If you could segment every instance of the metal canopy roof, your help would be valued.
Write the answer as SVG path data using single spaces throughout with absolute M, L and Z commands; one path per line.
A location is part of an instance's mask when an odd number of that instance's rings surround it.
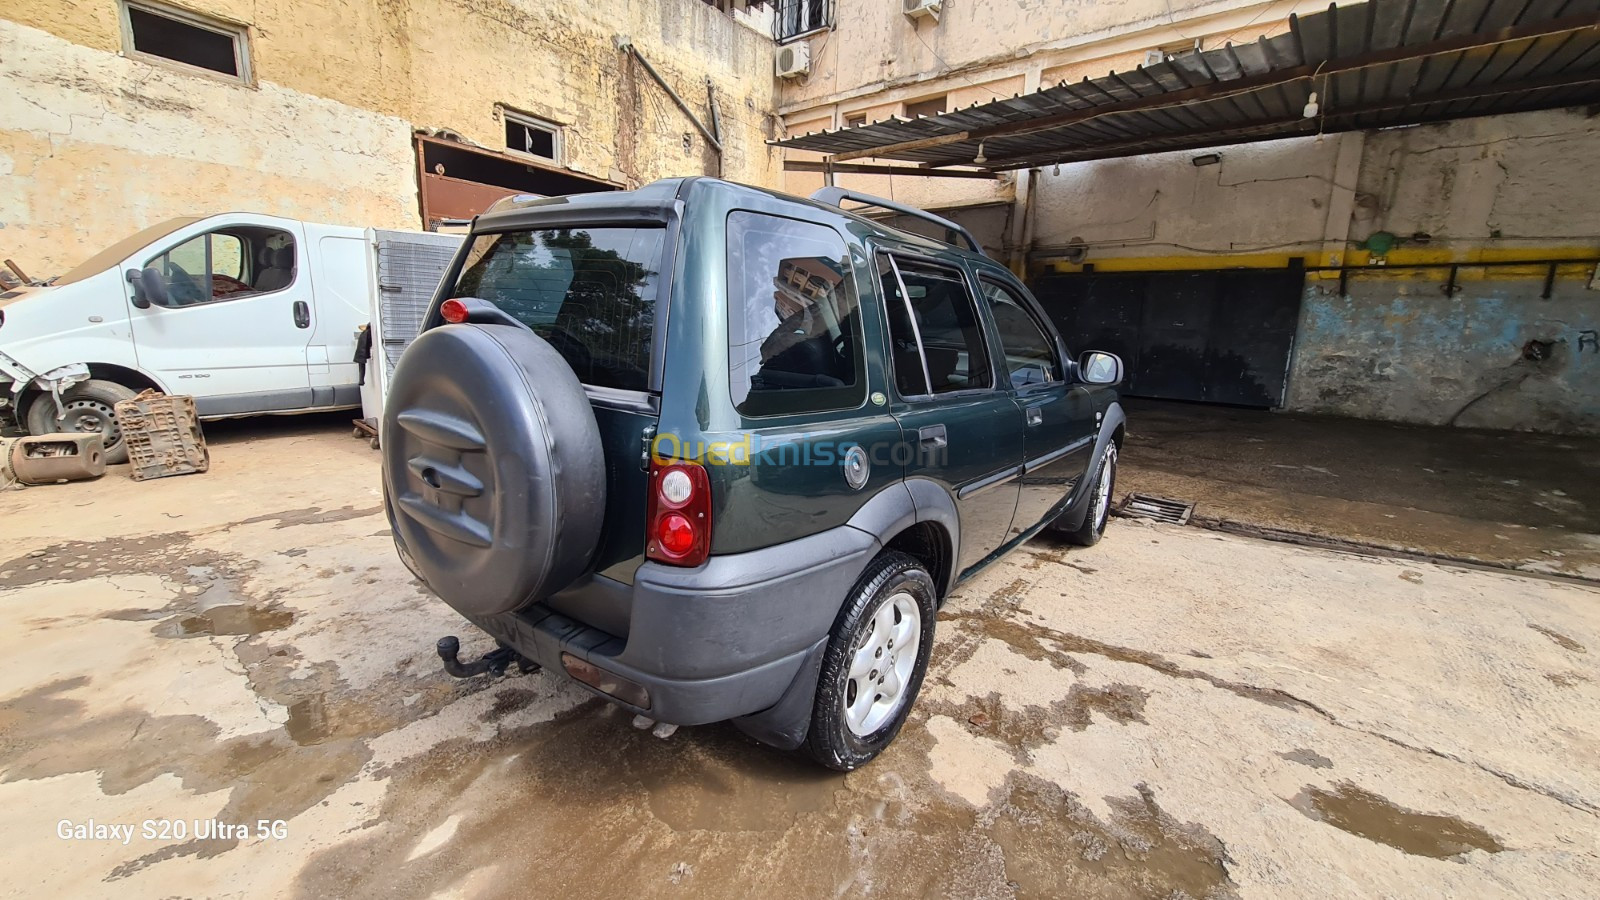
M 1101 158 L 1210 147 L 1297 136 L 1388 127 L 1479 116 L 1600 103 L 1600 0 L 1372 0 L 1289 19 L 1290 32 L 1247 44 L 1211 50 L 1136 69 L 914 120 L 894 119 L 771 142 L 780 147 L 831 153 L 833 162 L 869 157 L 915 162 L 927 167 L 960 165 L 998 171 Z M 1309 119 L 1303 113 L 1311 92 L 1318 94 L 1319 113 Z

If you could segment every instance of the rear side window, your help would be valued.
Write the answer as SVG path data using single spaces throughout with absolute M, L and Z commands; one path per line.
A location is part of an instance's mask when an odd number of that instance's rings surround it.
M 458 281 L 449 297 L 486 299 L 525 324 L 559 351 L 585 385 L 632 390 L 647 390 L 665 230 L 661 228 L 596 227 L 509 232 L 474 236 Z
M 728 278 L 730 386 L 733 403 L 743 416 L 761 416 L 850 408 L 862 404 L 865 394 L 862 328 L 857 295 L 846 260 L 847 250 L 838 233 L 820 225 L 756 213 L 734 211 L 728 218 Z
M 966 279 L 958 270 L 880 254 L 879 270 L 890 328 L 896 384 L 902 396 L 917 396 L 993 387 L 993 382 L 983 333 Z

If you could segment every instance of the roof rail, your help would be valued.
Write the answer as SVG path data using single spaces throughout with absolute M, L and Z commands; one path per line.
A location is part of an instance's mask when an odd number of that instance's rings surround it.
M 918 208 L 873 195 L 834 186 L 828 186 L 819 189 L 810 195 L 811 200 L 842 208 L 842 201 L 847 199 L 921 219 L 959 234 L 967 243 L 972 251 L 980 255 L 985 255 L 982 248 L 968 229 L 957 223 Z

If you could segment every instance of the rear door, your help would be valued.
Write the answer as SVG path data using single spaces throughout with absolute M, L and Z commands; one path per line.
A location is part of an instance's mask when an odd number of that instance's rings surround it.
M 993 322 L 1004 374 L 1024 425 L 1024 471 L 1020 479 L 1018 505 L 1010 531 L 1014 539 L 1058 512 L 1087 467 L 1095 431 L 1094 408 L 1085 388 L 1067 384 L 1065 359 L 1059 344 L 1024 291 L 996 274 L 983 274 L 979 281 L 983 300 Z
M 275 219 L 270 226 L 252 220 L 213 218 L 179 232 L 128 261 L 127 268 L 155 268 L 167 285 L 168 301 L 141 309 L 130 305 L 131 330 L 140 367 L 153 372 L 176 391 L 195 395 L 200 415 L 225 415 L 312 407 L 307 352 L 312 333 L 311 281 L 303 257 L 303 234 L 299 223 Z
M 894 400 L 890 407 L 908 444 L 906 476 L 929 478 L 941 484 L 956 498 L 961 530 L 956 572 L 963 572 L 986 558 L 1006 542 L 1017 503 L 1023 456 L 1022 418 L 1009 392 L 997 377 L 983 323 L 968 279 L 960 268 L 909 254 L 879 253 L 877 263 L 891 341 Z

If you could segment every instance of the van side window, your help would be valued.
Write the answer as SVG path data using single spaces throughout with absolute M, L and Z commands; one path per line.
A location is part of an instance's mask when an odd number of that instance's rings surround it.
M 984 298 L 989 304 L 1004 351 L 1008 375 L 1013 388 L 1062 381 L 1061 372 L 1052 342 L 1045 331 L 1028 311 L 1024 302 L 1008 287 L 985 278 L 980 281 Z
M 236 226 L 193 237 L 146 261 L 144 268 L 155 267 L 168 285 L 168 307 L 181 307 L 249 296 L 281 290 L 291 285 L 295 278 L 295 250 L 293 236 L 284 230 L 252 226 Z
M 734 406 L 746 417 L 853 408 L 865 400 L 863 335 L 858 298 L 842 238 L 828 227 L 764 214 L 735 211 L 727 219 L 730 388 Z
M 958 270 L 934 264 L 880 254 L 879 267 L 890 328 L 896 384 L 902 396 L 916 396 L 993 387 L 993 383 L 984 336 L 967 281 Z

